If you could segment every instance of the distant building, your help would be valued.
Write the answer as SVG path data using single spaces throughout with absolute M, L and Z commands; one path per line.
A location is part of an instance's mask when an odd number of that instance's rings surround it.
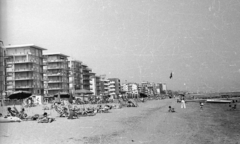
M 44 54 L 44 79 L 45 95 L 49 95 L 50 96 L 55 95 L 61 92 L 64 92 L 69 93 L 69 76 L 68 62 L 67 57 L 69 56 L 59 53 L 46 53 L 48 54 Z
M 91 86 L 90 84 L 90 89 L 93 93 L 93 95 L 97 95 L 95 96 L 100 95 L 101 91 L 100 76 L 93 75 L 90 77 L 91 81 L 90 79 Z
M 32 44 L 28 44 L 26 45 L 5 46 L 4 48 L 6 48 L 5 52 L 6 58 L 5 57 L 6 73 L 6 87 L 7 95 L 8 95 L 15 91 L 28 91 L 32 93 L 34 95 L 39 95 L 43 96 L 44 92 L 43 79 L 43 56 L 42 51 L 47 49 Z
M 110 95 L 114 95 L 114 98 L 118 98 L 119 95 L 121 90 L 120 79 L 116 78 L 108 78 L 109 82 L 110 81 L 109 85 L 110 83 L 109 88 L 109 93 Z
M 68 61 L 68 66 L 70 70 L 69 73 L 69 89 L 72 94 L 76 93 L 75 92 L 75 90 L 80 90 L 82 85 L 81 72 L 81 66 L 82 62 L 78 60 L 75 60 L 71 58 L 69 58 Z
M 82 89 L 90 90 L 90 84 L 91 86 L 90 81 L 90 77 L 92 74 L 92 69 L 88 68 L 89 67 L 85 64 L 82 64 L 81 67 L 81 85 L 82 83 L 81 88 Z
M 2 46 L 0 44 L 0 101 L 3 100 L 4 100 L 5 92 L 4 94 L 5 90 L 5 74 L 4 59 L 4 54 L 5 52 Z
M 106 79 L 106 75 L 100 75 L 100 95 L 109 95 L 109 90 L 110 80 L 108 80 Z
M 157 83 L 157 92 L 160 94 L 167 94 L 167 87 L 166 83 Z

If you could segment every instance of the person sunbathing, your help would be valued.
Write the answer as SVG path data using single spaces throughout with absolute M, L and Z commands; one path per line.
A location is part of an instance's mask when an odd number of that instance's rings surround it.
M 13 109 L 12 111 L 11 107 L 8 107 L 7 110 L 8 111 L 7 115 L 10 116 L 14 117 L 18 115 L 17 114 Z
M 173 109 L 170 105 L 169 108 L 168 112 L 175 112 L 174 107 Z
M 43 115 L 43 117 L 41 117 L 38 119 L 38 123 L 50 123 L 54 121 L 56 119 L 48 117 L 47 113 L 45 112 Z

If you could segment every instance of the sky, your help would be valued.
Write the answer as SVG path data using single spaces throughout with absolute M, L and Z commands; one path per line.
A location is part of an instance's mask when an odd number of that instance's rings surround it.
M 89 66 L 98 75 L 106 74 L 107 78 L 120 78 L 121 82 L 135 82 L 139 83 L 143 81 L 154 82 L 156 83 L 161 82 L 166 83 L 168 89 L 177 90 L 186 90 L 194 92 L 223 92 L 240 91 L 240 0 L 121 0 L 12 0 L 0 0 L 1 12 L 0 39 L 6 45 L 33 44 L 48 49 L 47 52 L 60 52 L 81 61 Z M 173 73 L 173 78 L 169 79 L 170 73 Z

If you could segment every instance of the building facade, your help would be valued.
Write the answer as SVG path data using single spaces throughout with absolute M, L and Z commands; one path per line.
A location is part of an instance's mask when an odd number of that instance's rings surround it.
M 91 86 L 90 81 L 90 77 L 92 74 L 92 70 L 89 68 L 88 67 L 86 64 L 82 64 L 81 67 L 81 82 L 82 86 L 81 84 L 81 89 L 90 90 L 90 84 Z
M 59 53 L 50 53 L 48 54 L 44 54 L 44 82 L 45 94 L 46 96 L 50 96 L 63 92 L 69 93 L 69 75 L 68 62 L 67 57 L 69 56 Z
M 68 61 L 68 66 L 70 70 L 69 73 L 69 87 L 70 93 L 74 94 L 75 92 L 75 90 L 80 90 L 82 85 L 81 74 L 81 66 L 82 62 L 78 60 L 75 60 L 71 58 L 69 58 Z
M 109 85 L 109 94 L 111 95 L 115 95 L 114 98 L 118 98 L 118 97 L 120 94 L 121 88 L 120 79 L 116 78 L 108 78 L 109 82 L 110 80 Z
M 93 95 L 97 96 L 101 94 L 101 87 L 100 76 L 93 75 L 89 78 L 91 79 L 90 82 L 91 83 L 90 87 L 90 91 L 93 92 Z
M 5 85 L 7 96 L 15 91 L 28 91 L 32 93 L 34 95 L 39 95 L 43 96 L 44 92 L 43 79 L 43 56 L 42 52 L 47 49 L 34 45 L 31 44 L 29 45 L 8 46 L 4 47 L 5 49 L 5 55 L 6 55 L 5 59 L 6 71 L 5 69 L 6 74 L 5 79 L 6 77 L 6 85 Z
M 5 92 L 4 94 L 5 90 L 5 73 L 4 58 L 4 53 L 5 53 L 3 48 L 0 44 L 0 101 L 5 99 Z

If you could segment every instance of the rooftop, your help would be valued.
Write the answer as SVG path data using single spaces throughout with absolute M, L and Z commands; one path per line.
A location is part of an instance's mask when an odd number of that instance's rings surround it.
M 4 46 L 3 48 L 9 49 L 13 48 L 11 49 L 18 48 L 29 47 L 33 47 L 37 49 L 44 50 L 48 50 L 39 46 L 37 46 L 33 44 L 25 44 L 23 45 L 14 45 Z
M 45 53 L 42 55 L 49 55 L 47 56 L 53 55 L 51 56 L 56 55 L 60 55 L 61 56 L 68 57 L 70 56 L 60 53 L 61 52 L 58 52 L 54 53 Z

